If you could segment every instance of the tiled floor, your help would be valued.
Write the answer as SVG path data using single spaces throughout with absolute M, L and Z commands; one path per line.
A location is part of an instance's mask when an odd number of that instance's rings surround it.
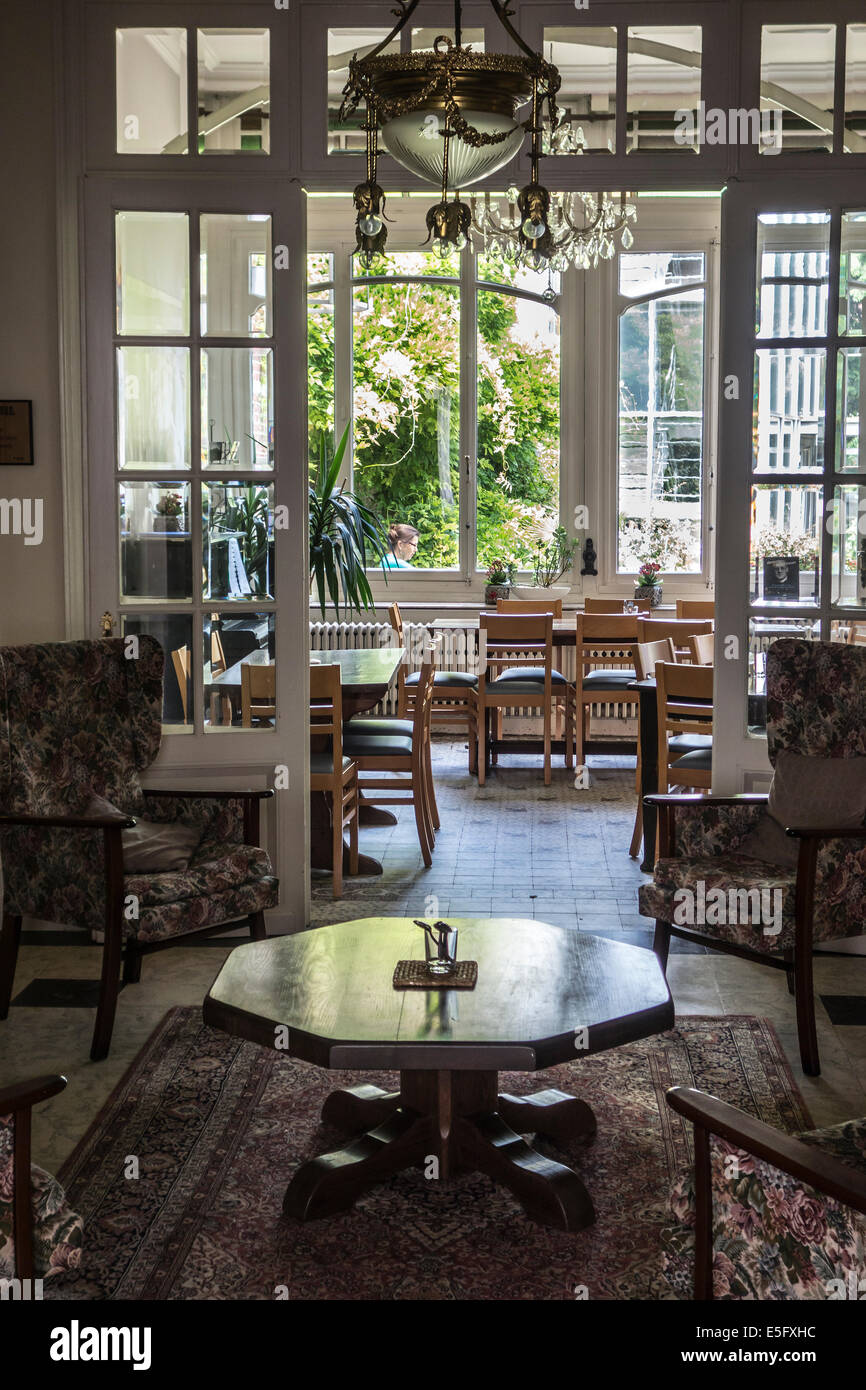
M 592 758 L 593 787 L 578 792 L 562 767 L 554 767 L 553 786 L 545 789 L 536 759 L 509 755 L 481 789 L 467 773 L 465 748 L 459 743 L 439 743 L 434 748 L 436 785 L 442 823 L 431 869 L 422 866 L 412 810 L 400 810 L 396 826 L 362 831 L 363 849 L 383 861 L 381 877 L 347 880 L 343 900 L 333 902 L 329 877 L 313 883 L 312 926 L 364 916 L 504 916 L 539 919 L 650 948 L 652 924 L 637 914 L 637 889 L 644 876 L 627 853 L 634 813 L 634 771 L 626 759 Z M 5 1082 L 61 1069 L 69 1078 L 69 1088 L 34 1114 L 34 1151 L 39 1161 L 56 1170 L 169 1006 L 200 1003 L 229 948 L 212 940 L 146 957 L 140 984 L 122 990 L 110 1058 L 96 1064 L 89 1062 L 92 990 L 83 984 L 98 976 L 100 955 L 77 934 L 32 931 L 24 935 L 10 1020 L 0 1026 L 0 1076 Z M 816 963 L 818 1031 L 822 1058 L 822 1077 L 810 1080 L 800 1072 L 793 1005 L 782 973 L 674 941 L 668 974 L 679 1013 L 760 1013 L 773 1020 L 816 1124 L 866 1114 L 866 957 L 820 957 Z

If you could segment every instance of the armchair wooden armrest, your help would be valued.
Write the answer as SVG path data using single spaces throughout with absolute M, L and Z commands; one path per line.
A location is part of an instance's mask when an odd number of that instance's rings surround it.
M 695 1299 L 708 1300 L 713 1298 L 712 1266 L 713 1260 L 710 1136 L 715 1135 L 780 1169 L 830 1197 L 862 1213 L 866 1213 L 866 1175 L 795 1137 L 781 1133 L 765 1123 L 710 1095 L 693 1088 L 678 1086 L 665 1092 L 668 1106 L 694 1124 L 695 1186 Z
M 820 840 L 825 839 L 847 838 L 856 839 L 866 839 L 866 826 L 839 828 L 785 827 L 785 834 L 790 837 L 795 838 Z
M 0 813 L 0 825 L 15 825 L 47 828 L 54 827 L 120 830 L 136 826 L 136 819 L 120 811 L 103 813 L 96 815 L 33 815 L 25 813 Z
M 737 806 L 766 804 L 768 800 L 768 793 L 744 793 L 727 796 L 702 795 L 695 793 L 655 793 L 643 797 L 644 804 L 650 804 L 660 807 L 669 806 L 674 809 L 680 804 L 697 805 L 709 807 L 718 806 Z
M 15 1252 L 15 1274 L 18 1279 L 33 1279 L 33 1242 L 31 1200 L 31 1107 L 61 1091 L 68 1085 L 65 1076 L 54 1074 L 0 1088 L 0 1115 L 12 1113 L 14 1117 L 13 1146 L 13 1236 Z
M 0 1088 L 0 1116 L 26 1109 L 38 1104 L 65 1089 L 68 1079 L 60 1074 L 50 1074 L 34 1079 L 14 1084 Z
M 258 846 L 260 841 L 260 811 L 259 804 L 262 800 L 274 797 L 276 791 L 272 788 L 261 790 L 248 789 L 236 791 L 214 790 L 178 790 L 158 788 L 144 788 L 144 797 L 159 797 L 185 799 L 238 800 L 243 801 L 243 825 L 244 843 Z
M 243 790 L 183 790 L 156 788 L 143 788 L 144 796 L 153 796 L 186 799 L 213 799 L 256 800 L 269 799 L 275 795 L 275 790 L 271 788 L 260 790 L 247 789 Z

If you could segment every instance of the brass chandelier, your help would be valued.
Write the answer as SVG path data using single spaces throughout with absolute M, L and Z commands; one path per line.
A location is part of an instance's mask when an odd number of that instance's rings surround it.
M 441 185 L 441 199 L 427 211 L 428 240 L 442 257 L 466 246 L 471 231 L 508 248 L 510 258 L 536 265 L 593 262 L 569 254 L 571 243 L 587 225 L 584 217 L 579 226 L 568 214 L 574 197 L 586 204 L 588 195 L 557 195 L 555 202 L 540 180 L 539 169 L 545 124 L 552 136 L 561 119 L 556 100 L 561 81 L 558 69 L 530 48 L 513 27 L 506 2 L 489 0 L 498 20 L 520 50 L 520 54 L 478 53 L 462 45 L 461 2 L 455 2 L 455 38 L 437 37 L 432 52 L 383 54 L 404 28 L 420 0 L 398 0 L 397 23 L 385 39 L 363 59 L 352 58 L 339 119 L 344 122 L 364 103 L 366 114 L 366 181 L 355 188 L 356 250 L 367 266 L 386 246 L 385 196 L 377 177 L 379 142 L 396 161 L 421 178 Z M 460 191 L 502 168 L 522 147 L 527 131 L 531 141 L 530 183 L 514 192 L 511 226 L 485 214 L 461 200 Z M 604 229 L 609 234 L 625 226 L 626 219 L 609 221 Z M 529 119 L 519 123 L 516 112 L 529 101 Z

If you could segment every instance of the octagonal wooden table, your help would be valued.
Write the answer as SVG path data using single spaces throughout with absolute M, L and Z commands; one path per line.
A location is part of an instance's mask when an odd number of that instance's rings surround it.
M 591 1198 L 576 1172 L 534 1150 L 521 1135 L 538 1133 L 553 1140 L 595 1132 L 595 1118 L 586 1102 L 555 1089 L 518 1097 L 498 1092 L 498 1071 L 536 1071 L 660 1032 L 674 1025 L 674 1004 L 656 956 L 651 951 L 533 920 L 448 918 L 459 930 L 459 958 L 479 962 L 475 989 L 394 989 L 391 977 L 399 959 L 423 959 L 423 932 L 408 918 L 368 918 L 240 946 L 228 957 L 204 1002 L 205 1023 L 327 1069 L 398 1069 L 401 1088 L 391 1094 L 369 1084 L 333 1092 L 324 1104 L 321 1118 L 355 1136 L 342 1148 L 303 1163 L 285 1193 L 284 1212 L 305 1221 L 350 1207 L 364 1189 L 400 1169 L 437 1159 L 440 1180 L 460 1169 L 478 1169 L 512 1191 L 531 1220 L 565 1230 L 578 1230 L 594 1220 Z

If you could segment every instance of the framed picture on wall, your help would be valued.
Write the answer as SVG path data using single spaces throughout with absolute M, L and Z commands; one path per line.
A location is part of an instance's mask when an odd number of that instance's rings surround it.
M 0 401 L 0 465 L 20 466 L 33 464 L 32 402 L 20 400 Z
M 795 601 L 799 599 L 799 577 L 800 563 L 798 557 L 765 557 L 763 561 L 763 599 Z

